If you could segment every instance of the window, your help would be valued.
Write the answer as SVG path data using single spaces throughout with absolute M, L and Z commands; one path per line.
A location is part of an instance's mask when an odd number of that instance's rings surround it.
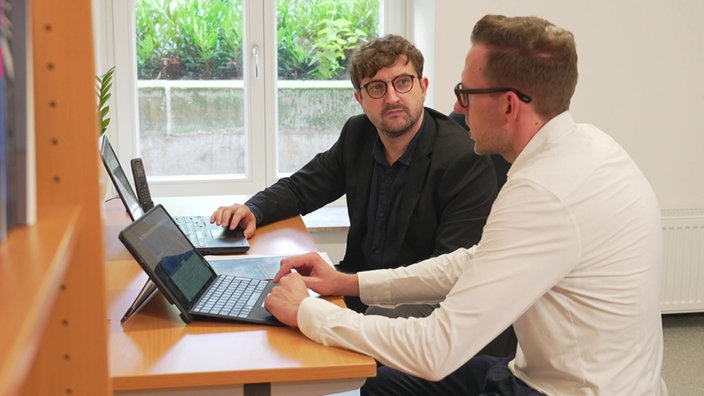
M 115 92 L 116 102 L 112 136 L 124 167 L 132 157 L 143 157 L 153 196 L 253 193 L 298 169 L 317 153 L 326 149 L 335 141 L 344 122 L 349 116 L 360 112 L 346 69 L 347 55 L 360 42 L 390 32 L 404 34 L 405 18 L 404 0 L 129 0 L 112 2 L 112 24 L 117 27 L 114 36 Z

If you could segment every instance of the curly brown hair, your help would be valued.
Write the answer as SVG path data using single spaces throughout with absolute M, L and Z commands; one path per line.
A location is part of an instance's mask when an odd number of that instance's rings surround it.
M 399 35 L 390 34 L 385 36 L 372 40 L 362 45 L 352 53 L 349 68 L 350 79 L 356 91 L 361 91 L 361 79 L 374 76 L 380 69 L 391 66 L 401 57 L 405 58 L 406 64 L 410 63 L 414 66 L 417 76 L 422 77 L 424 61 L 423 55 L 410 41 Z

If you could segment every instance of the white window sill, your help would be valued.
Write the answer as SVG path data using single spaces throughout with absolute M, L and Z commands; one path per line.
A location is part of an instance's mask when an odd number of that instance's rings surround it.
M 347 231 L 350 225 L 346 207 L 340 206 L 327 206 L 303 216 L 303 220 L 310 233 L 327 232 L 332 232 Z

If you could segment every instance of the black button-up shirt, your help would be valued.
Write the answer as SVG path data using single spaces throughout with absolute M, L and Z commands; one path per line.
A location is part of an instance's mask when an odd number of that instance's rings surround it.
M 390 165 L 385 160 L 383 143 L 378 138 L 372 152 L 375 162 L 371 182 L 367 216 L 367 232 L 362 240 L 362 251 L 371 267 L 384 268 L 393 268 L 399 266 L 400 260 L 400 246 L 403 238 L 398 231 L 398 214 L 402 200 L 406 173 L 409 167 L 416 147 L 423 130 L 423 125 L 412 140 L 404 153 L 394 164 Z

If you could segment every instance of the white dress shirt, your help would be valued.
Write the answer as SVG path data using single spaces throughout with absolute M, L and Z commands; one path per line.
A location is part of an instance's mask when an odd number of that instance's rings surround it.
M 366 304 L 443 303 L 429 317 L 404 319 L 360 315 L 315 298 L 306 298 L 299 308 L 298 321 L 301 331 L 310 338 L 325 345 L 337 346 L 368 354 L 388 366 L 431 380 L 438 380 L 453 372 L 513 322 L 518 341 L 516 357 L 509 365 L 513 373 L 534 388 L 548 394 L 667 395 L 661 372 L 663 342 L 659 300 L 661 277 L 661 230 L 659 206 L 650 185 L 631 158 L 613 139 L 592 125 L 576 124 L 567 111 L 548 122 L 530 141 L 510 168 L 507 181 L 494 204 L 479 244 L 403 268 L 359 273 L 360 297 Z

